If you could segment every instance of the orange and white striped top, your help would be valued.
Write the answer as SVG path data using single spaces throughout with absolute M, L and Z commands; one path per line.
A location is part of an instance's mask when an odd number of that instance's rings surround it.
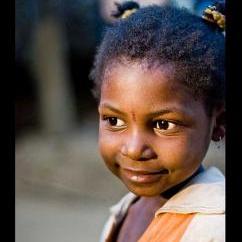
M 168 200 L 161 208 L 157 210 L 151 223 L 138 241 L 139 242 L 221 242 L 225 242 L 225 179 L 222 173 L 215 167 L 211 167 L 201 173 L 200 173 L 189 182 L 183 189 Z M 132 193 L 129 193 L 121 199 L 119 203 L 110 208 L 111 214 L 104 228 L 100 242 L 116 242 L 112 240 L 112 235 L 115 230 L 126 214 L 130 206 L 137 196 Z

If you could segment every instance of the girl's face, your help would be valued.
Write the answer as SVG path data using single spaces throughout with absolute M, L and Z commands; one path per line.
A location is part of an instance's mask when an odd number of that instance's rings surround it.
M 139 196 L 154 196 L 158 195 L 188 178 L 197 170 L 206 153 L 211 139 L 212 131 L 215 121 L 214 117 L 209 118 L 206 114 L 204 106 L 200 100 L 196 101 L 187 88 L 172 79 L 172 69 L 168 67 L 148 69 L 136 64 L 129 66 L 121 64 L 114 66 L 106 76 L 102 86 L 99 110 L 100 115 L 99 144 L 101 154 L 108 168 L 118 177 L 122 180 L 129 190 Z

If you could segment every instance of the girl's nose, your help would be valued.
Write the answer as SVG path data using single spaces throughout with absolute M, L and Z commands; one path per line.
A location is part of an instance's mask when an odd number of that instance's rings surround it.
M 152 147 L 142 140 L 141 137 L 135 136 L 122 146 L 121 151 L 122 154 L 133 160 L 142 161 L 144 161 L 156 158 L 157 156 Z

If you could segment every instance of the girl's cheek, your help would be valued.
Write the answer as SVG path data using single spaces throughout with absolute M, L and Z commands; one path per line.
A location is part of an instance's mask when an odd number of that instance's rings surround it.
M 99 138 L 99 151 L 107 167 L 113 174 L 117 176 L 119 175 L 118 168 L 118 167 L 116 163 L 117 151 L 118 150 L 112 138 L 112 141 L 110 138 L 106 138 L 102 136 L 102 137 Z
M 108 135 L 103 132 L 100 132 L 99 135 L 99 151 L 101 155 L 106 163 L 113 163 L 115 162 L 115 158 L 118 150 L 117 144 L 115 143 L 115 139 L 112 138 L 112 136 Z
M 189 163 L 190 163 L 193 158 L 194 154 L 197 151 L 193 149 L 192 144 L 186 137 L 181 137 L 177 138 L 170 138 L 162 141 L 158 147 L 158 143 L 156 146 L 159 151 L 157 152 L 159 155 L 159 160 L 164 166 L 173 170 L 179 169 L 184 167 L 185 166 Z

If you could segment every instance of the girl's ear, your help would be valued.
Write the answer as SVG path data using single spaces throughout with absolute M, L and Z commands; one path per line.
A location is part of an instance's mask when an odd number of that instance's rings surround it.
M 215 122 L 213 129 L 212 138 L 212 140 L 216 142 L 221 140 L 225 135 L 225 109 L 224 105 L 216 109 L 214 114 Z

